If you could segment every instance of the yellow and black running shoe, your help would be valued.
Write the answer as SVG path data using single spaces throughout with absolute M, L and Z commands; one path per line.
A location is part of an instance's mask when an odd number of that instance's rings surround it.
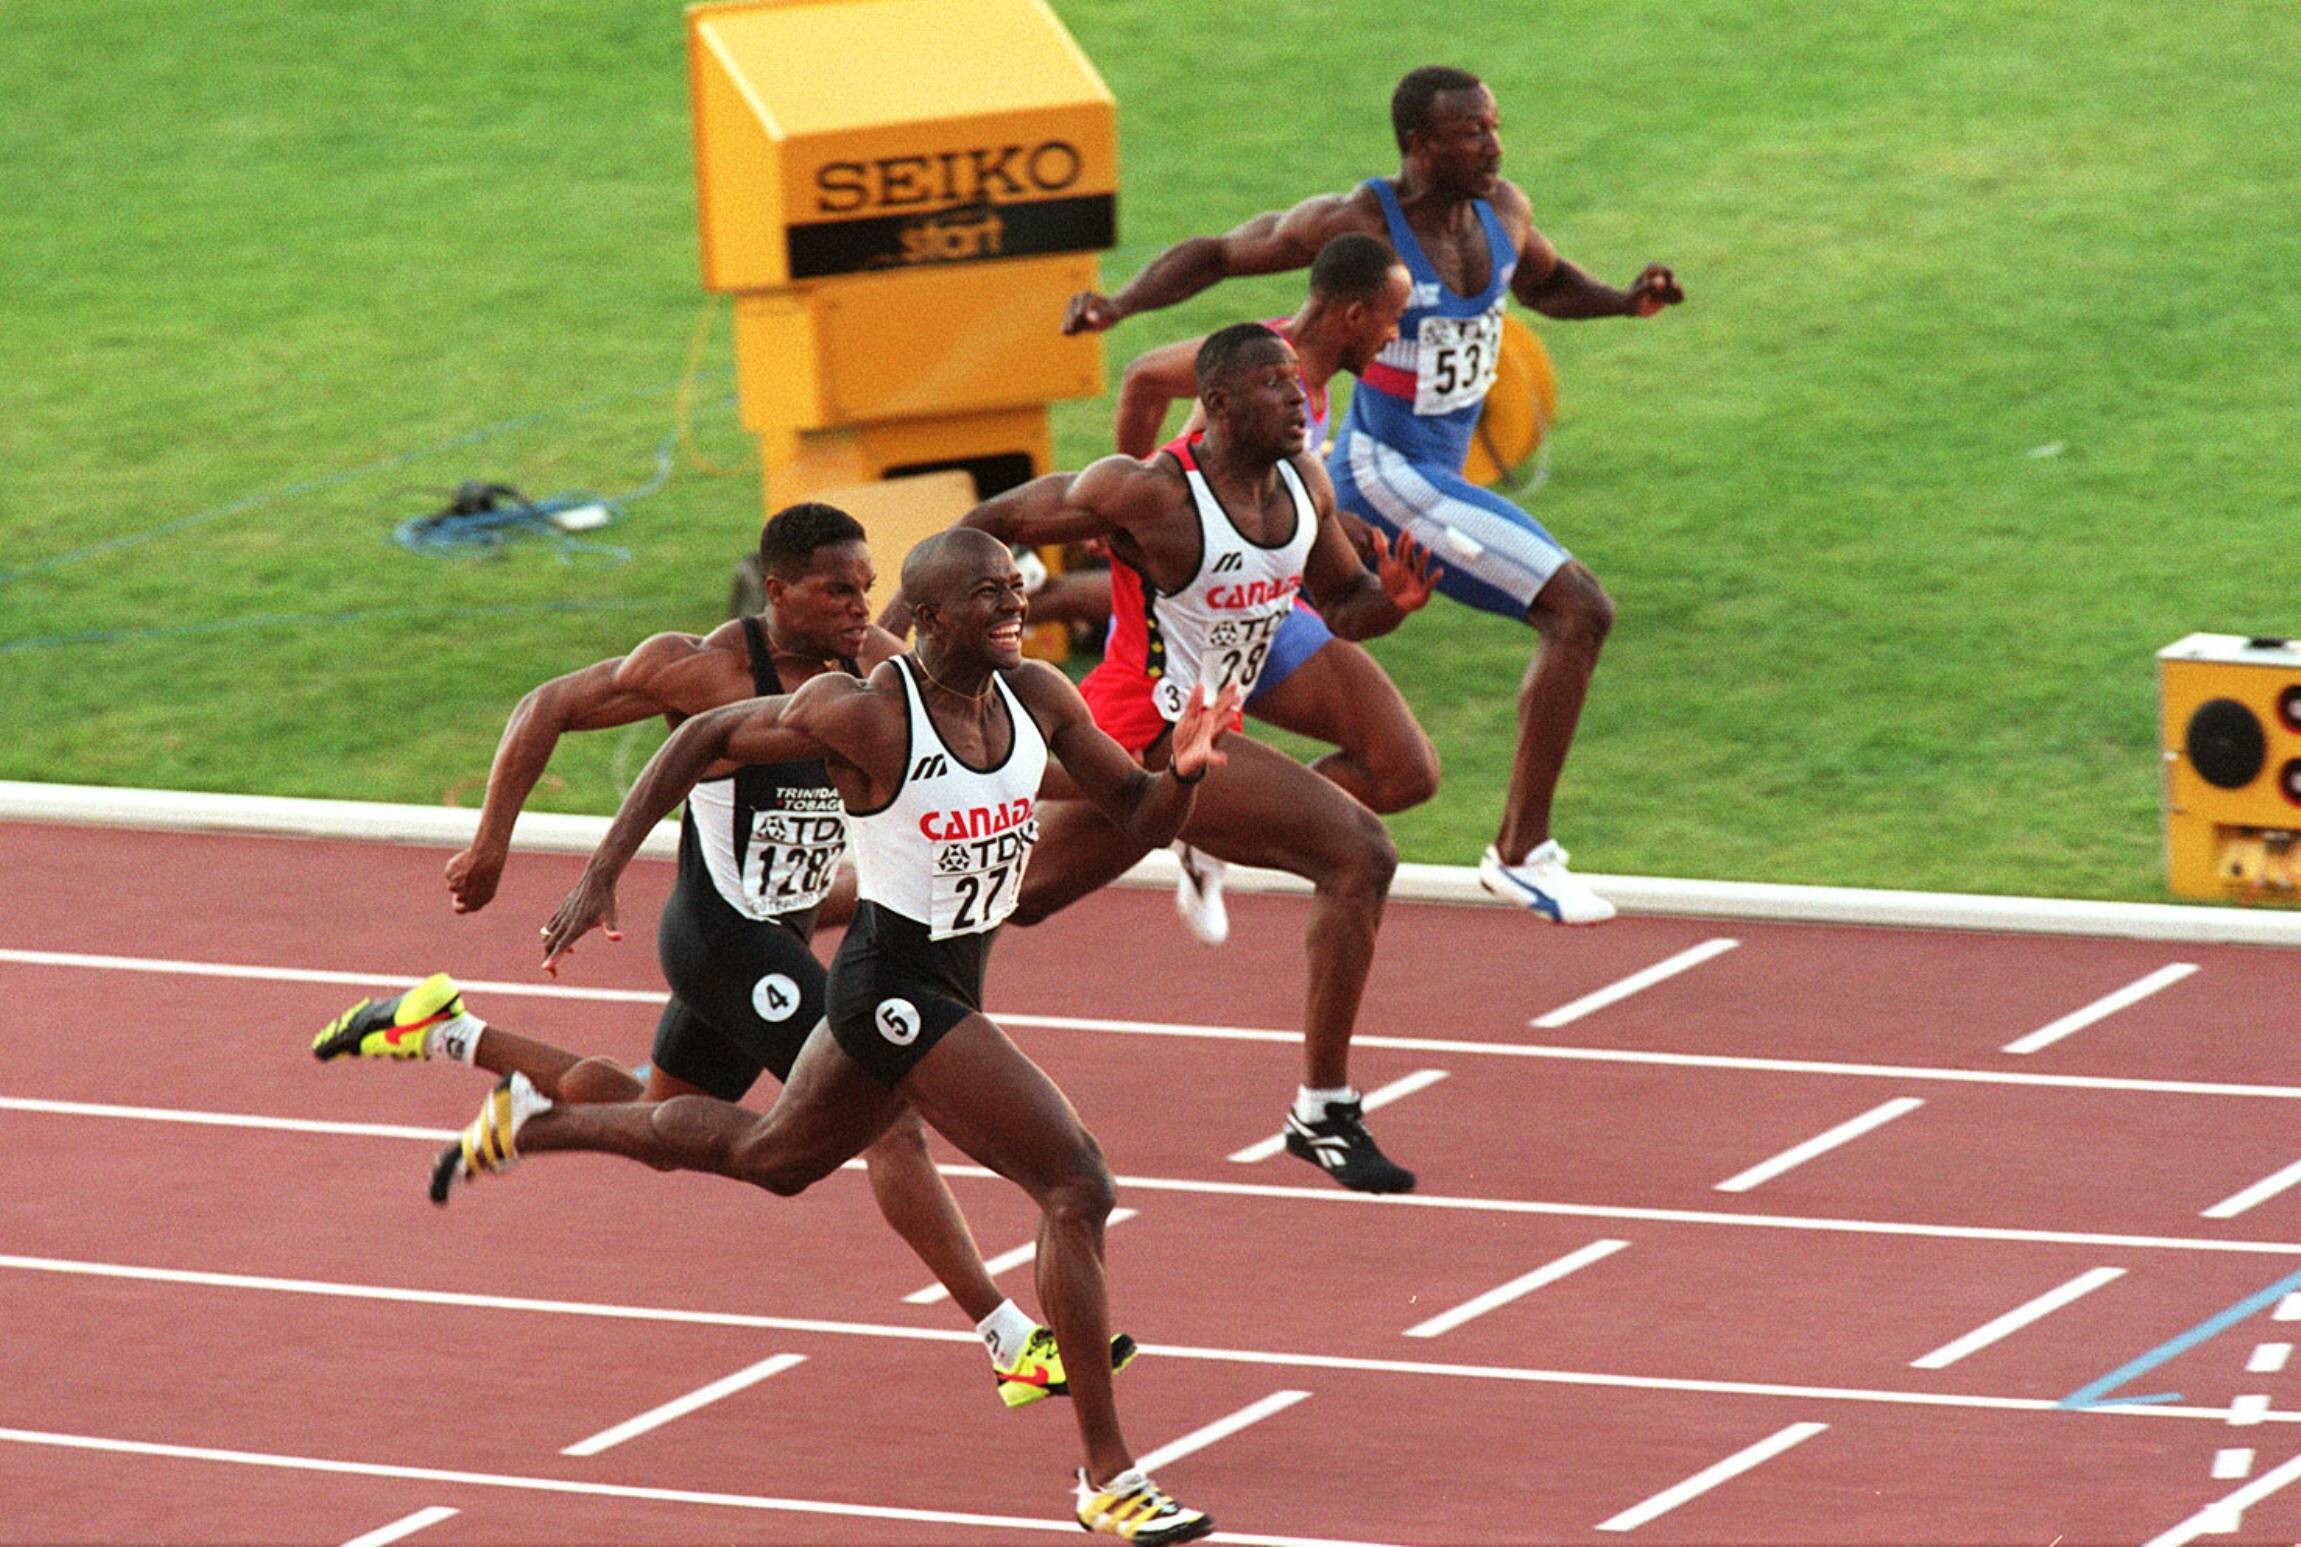
M 314 1056 L 324 1061 L 348 1055 L 366 1058 L 421 1059 L 429 1056 L 433 1029 L 463 1017 L 465 1012 L 458 987 L 446 973 L 436 973 L 394 999 L 383 1001 L 362 999 L 329 1023 L 313 1040 Z
M 1051 1396 L 1068 1394 L 1067 1378 L 1057 1340 L 1051 1328 L 1037 1326 L 1011 1366 L 992 1365 L 1002 1403 L 1011 1408 L 1030 1404 Z M 1125 1368 L 1137 1356 L 1137 1345 L 1131 1336 L 1122 1332 L 1111 1338 L 1111 1367 L 1114 1372 Z
M 1089 1482 L 1083 1469 L 1077 1473 L 1077 1517 L 1082 1528 L 1095 1534 L 1107 1534 L 1148 1547 L 1190 1541 L 1206 1536 L 1216 1528 L 1213 1519 L 1202 1512 L 1185 1507 L 1158 1488 L 1140 1467 L 1131 1467 L 1100 1488 Z
M 482 1172 L 501 1173 L 517 1162 L 516 1137 L 519 1127 L 530 1117 L 554 1104 L 537 1090 L 524 1074 L 514 1072 L 490 1091 L 478 1116 L 465 1129 L 457 1142 L 446 1147 L 434 1161 L 429 1192 L 433 1203 L 445 1206 L 455 1181 L 475 1179 Z

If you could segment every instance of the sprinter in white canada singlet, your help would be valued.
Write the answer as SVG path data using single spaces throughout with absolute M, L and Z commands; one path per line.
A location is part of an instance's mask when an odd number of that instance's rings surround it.
M 463 1177 L 501 1170 L 523 1154 L 560 1149 L 612 1152 L 663 1169 L 710 1170 L 786 1196 L 813 1184 L 912 1111 L 984 1166 L 1022 1186 L 1041 1210 L 1038 1267 L 1084 1446 L 1073 1517 L 1083 1528 L 1145 1544 L 1176 1544 L 1211 1532 L 1213 1520 L 1167 1495 L 1135 1464 L 1117 1420 L 1109 1361 L 1075 1354 L 1112 1345 L 1101 1246 L 1115 1186 L 1098 1147 L 1059 1088 L 980 1011 L 983 961 L 1030 850 L 1037 776 L 1049 751 L 1110 821 L 1141 845 L 1171 842 L 1223 752 L 1215 743 L 1237 708 L 1237 691 L 1193 699 L 1172 728 L 1167 768 L 1150 774 L 1096 726 L 1077 690 L 1055 669 L 1020 656 L 1024 585 L 1006 545 L 964 528 L 928 537 L 904 561 L 903 580 L 919 630 L 915 656 L 881 665 L 867 682 L 825 675 L 788 697 L 757 700 L 698 716 L 673 734 L 637 781 L 580 882 L 545 929 L 546 965 L 553 968 L 592 927 L 615 927 L 614 882 L 653 825 L 714 765 L 821 756 L 851 818 L 863 901 L 832 969 L 830 1019 L 804 1045 L 781 1098 L 764 1117 L 704 1096 L 651 1106 L 557 1105 L 516 1077 L 493 1097 L 442 1164 Z

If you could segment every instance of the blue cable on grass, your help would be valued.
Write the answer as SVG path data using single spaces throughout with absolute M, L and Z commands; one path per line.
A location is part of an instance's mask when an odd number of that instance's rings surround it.
M 299 627 L 317 624 L 352 624 L 391 619 L 457 621 L 469 618 L 643 610 L 662 611 L 677 605 L 680 599 L 668 596 L 600 601 L 554 601 L 473 606 L 411 606 L 300 613 L 268 613 L 128 629 L 100 629 L 0 641 L 0 655 L 71 646 L 171 639 L 271 627 Z

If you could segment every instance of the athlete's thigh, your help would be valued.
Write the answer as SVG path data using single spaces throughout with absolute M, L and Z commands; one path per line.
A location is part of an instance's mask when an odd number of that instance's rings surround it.
M 1336 500 L 1393 536 L 1405 531 L 1430 550 L 1433 562 L 1443 571 L 1437 589 L 1465 605 L 1522 621 L 1540 590 L 1572 556 L 1535 518 L 1506 499 L 1463 478 L 1457 471 L 1416 460 L 1365 435 L 1352 435 L 1330 466 L 1343 472 L 1336 482 Z
M 886 1130 L 905 1107 L 904 1097 L 874 1077 L 842 1049 L 826 1025 L 819 1023 L 802 1047 L 781 1092 L 759 1127 L 758 1142 L 772 1146 L 778 1156 L 801 1157 L 825 1172 L 860 1153 Z
M 1356 752 L 1366 748 L 1387 747 L 1419 753 L 1423 732 L 1394 682 L 1369 652 L 1354 642 L 1333 638 L 1278 684 L 1249 703 L 1247 713 L 1281 728 Z
M 1028 1189 L 1049 1185 L 1100 1164 L 1100 1151 L 1061 1089 L 987 1017 L 973 1013 L 950 1030 L 906 1076 L 899 1089 L 929 1124 L 976 1161 Z
M 1316 881 L 1339 865 L 1362 859 L 1369 848 L 1384 848 L 1389 843 L 1378 818 L 1356 799 L 1294 759 L 1243 735 L 1232 734 L 1220 744 L 1228 759 L 1206 774 L 1182 835 L 1192 844 L 1226 861 L 1282 870 Z

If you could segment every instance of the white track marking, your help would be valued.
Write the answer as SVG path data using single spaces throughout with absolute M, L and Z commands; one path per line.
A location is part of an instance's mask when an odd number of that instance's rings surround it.
M 2188 977 L 2199 970 L 2195 963 L 2176 962 L 2160 968 L 2127 986 L 2005 1045 L 2002 1051 L 2011 1054 L 2028 1054 L 2036 1052 Z
M 1386 1036 L 1361 1032 L 1353 1036 L 1353 1046 L 1435 1055 L 1452 1054 L 1767 1073 L 1810 1074 L 1875 1079 L 2158 1094 L 2301 1100 L 2301 1086 L 2030 1073 L 2013 1071 L 1770 1058 L 1597 1047 Z M 368 987 L 404 987 L 423 976 L 417 972 L 355 973 L 0 949 L 0 964 L 179 973 L 249 979 L 326 982 Z M 1300 1046 L 1302 1034 L 1294 1030 L 1034 1014 L 995 1010 L 992 1019 L 1011 1026 Z M 669 996 L 665 992 L 578 987 L 573 985 L 474 981 L 460 984 L 467 991 L 563 999 L 662 1005 Z
M 789 1353 L 775 1355 L 566 1447 L 560 1454 L 581 1457 L 593 1456 L 740 1391 L 804 1362 L 805 1355 Z
M 1816 1422 L 1795 1423 L 1599 1524 L 1597 1531 L 1628 1532 L 1748 1471 L 1826 1429 L 1828 1425 Z
M 1433 1338 L 1627 1247 L 1630 1243 L 1619 1240 L 1598 1240 L 1405 1330 L 1405 1337 Z
M 2283 1371 L 2292 1351 L 2292 1345 L 2288 1343 L 2267 1342 L 2257 1345 L 2249 1358 L 2246 1368 L 2248 1373 L 2278 1373 Z
M 1203 1449 L 1241 1430 L 1307 1399 L 1312 1393 L 1298 1390 L 1279 1390 L 1226 1417 L 1204 1426 L 1137 1458 L 1135 1463 L 1146 1472 L 1154 1472 L 1170 1463 Z
M 420 1305 L 535 1314 L 980 1345 L 973 1331 L 833 1321 L 453 1292 L 378 1285 L 275 1278 L 0 1255 L 0 1272 L 9 1269 Z M 1167 1344 L 1144 1344 L 1143 1353 L 1159 1357 L 1300 1371 L 1315 1370 L 1733 1396 L 1758 1396 L 1898 1406 L 2066 1414 L 2058 1400 L 1867 1388 L 1845 1388 L 1679 1378 Z M 2228 1409 L 2167 1404 L 2122 1406 L 2112 1403 L 2082 1409 L 2085 1414 L 2228 1422 Z M 2263 1413 L 2264 1421 L 2301 1424 L 2301 1411 Z
M 1611 984 L 1532 1019 L 1529 1024 L 1537 1028 L 1552 1029 L 1566 1025 L 1609 1006 L 1736 948 L 1740 943 L 1736 939 L 1717 937 L 1689 948 Z
M 2227 1423 L 2233 1427 L 2255 1426 L 2262 1422 L 2271 1410 L 2269 1395 L 2256 1393 L 2240 1395 L 2233 1398 L 2227 1411 Z
M 2256 1452 L 2250 1447 L 2230 1447 L 2217 1450 L 2211 1470 L 2212 1479 L 2225 1481 L 2245 1479 L 2251 1475 Z
M 2273 1312 L 2273 1321 L 2292 1321 L 2301 1320 L 2301 1292 L 2288 1293 L 2281 1299 Z
M 1048 1516 L 1022 1517 L 628 1485 L 230 1450 L 6 1428 L 0 1428 L 0 1442 L 132 1455 L 575 1496 L 700 1505 L 754 1511 L 1005 1530 L 1059 1533 L 1076 1541 L 1077 1521 Z M 1221 1539 L 1261 1547 L 1376 1547 L 1370 1544 L 1315 1538 L 1224 1532 Z
M 2301 1476 L 2301 1456 L 2296 1456 L 2221 1499 L 2208 1504 L 2186 1519 L 2150 1540 L 2145 1547 L 2184 1547 L 2201 1535 L 2225 1533 L 2235 1528 L 2232 1523 L 2246 1508 L 2280 1491 Z
M 1904 1097 L 1891 1100 L 1715 1185 L 1714 1190 L 1735 1193 L 1746 1192 L 1923 1105 L 1922 1099 Z
M 2121 1268 L 2097 1267 L 2000 1316 L 1910 1363 L 1914 1369 L 1942 1369 L 2000 1340 L 2124 1275 Z
M 430 1526 L 455 1516 L 460 1511 L 448 1507 L 434 1505 L 346 1542 L 342 1547 L 385 1547 Z
M 994 1278 L 1012 1269 L 1036 1260 L 1036 1240 L 1022 1244 L 986 1261 L 984 1265 L 989 1275 Z M 934 1304 L 950 1298 L 948 1290 L 940 1282 L 902 1296 L 905 1303 L 921 1305 Z M 1123 1207 L 1113 1207 L 1106 1221 L 1106 1227 L 1115 1226 L 1137 1216 L 1139 1211 Z
M 1123 1175 L 1115 1178 L 1122 1187 L 1155 1192 L 1307 1202 L 1327 1206 L 1382 1207 L 1863 1235 L 2300 1257 L 2301 1242 L 2117 1234 L 1658 1208 L 1425 1194 L 1364 1194 L 1333 1187 Z M 338 1131 L 445 1142 L 456 1137 L 454 1131 L 425 1129 L 390 1130 L 384 1125 L 306 1123 L 257 1115 L 192 1113 L 152 1108 L 124 1108 L 0 1097 L 0 1110 L 25 1110 L 65 1115 L 132 1118 L 257 1129 Z M 937 1164 L 944 1177 L 997 1181 L 996 1174 L 978 1165 Z M 2301 1319 L 2301 1295 L 2287 1297 L 2297 1308 L 2289 1314 L 2281 1307 L 2278 1319 Z M 842 1169 L 861 1173 L 865 1163 L 851 1159 Z
M 2301 1181 L 2301 1161 L 2298 1161 L 2249 1186 L 2201 1212 L 2201 1217 L 2217 1219 L 2232 1218 L 2282 1193 Z
M 1447 1070 L 1423 1069 L 1362 1094 L 1362 1109 L 1371 1112 L 1447 1078 Z M 1284 1149 L 1284 1132 L 1228 1155 L 1227 1160 L 1236 1163 L 1253 1163 L 1272 1158 Z
M 200 962 L 78 953 L 0 949 L 0 963 L 285 982 L 327 984 L 371 988 L 408 988 L 426 974 L 361 972 Z M 544 983 L 457 979 L 463 991 L 500 995 L 663 1005 L 669 997 L 665 991 L 624 990 Z

